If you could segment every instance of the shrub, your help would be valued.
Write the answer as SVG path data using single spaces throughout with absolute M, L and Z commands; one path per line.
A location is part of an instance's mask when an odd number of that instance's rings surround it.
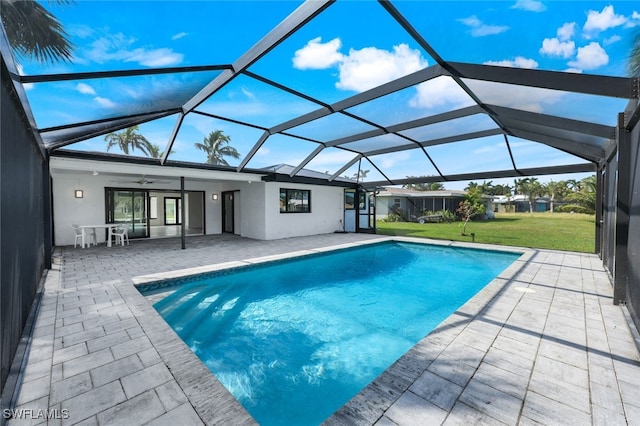
M 594 214 L 594 212 L 588 208 L 585 207 L 580 205 L 574 204 L 568 204 L 566 205 L 559 206 L 555 208 L 554 207 L 554 212 L 569 213 L 575 213 Z

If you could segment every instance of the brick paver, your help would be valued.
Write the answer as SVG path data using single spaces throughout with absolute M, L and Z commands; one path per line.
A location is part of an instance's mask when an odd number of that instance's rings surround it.
M 524 255 L 328 420 L 328 424 L 366 424 L 389 425 L 441 424 L 450 425 L 483 424 L 571 424 L 618 425 L 640 423 L 637 385 L 640 381 L 640 357 L 622 308 L 611 304 L 611 285 L 599 259 L 595 255 L 523 249 Z M 9 425 L 34 424 L 151 424 L 156 425 L 249 424 L 254 421 L 173 332 L 132 284 L 189 271 L 198 272 L 279 257 L 293 252 L 306 253 L 327 247 L 374 241 L 382 237 L 372 235 L 334 234 L 258 242 L 230 235 L 189 237 L 186 250 L 180 250 L 180 239 L 134 241 L 127 247 L 57 248 L 54 268 L 49 271 L 16 409 L 48 410 L 53 419 L 10 420 Z

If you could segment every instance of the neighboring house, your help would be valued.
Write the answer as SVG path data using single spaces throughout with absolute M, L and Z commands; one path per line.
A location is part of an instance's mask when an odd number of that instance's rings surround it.
M 395 211 L 401 211 L 402 215 L 405 220 L 411 220 L 423 214 L 427 211 L 433 211 L 431 212 L 446 210 L 454 213 L 458 207 L 459 203 L 464 200 L 466 192 L 457 190 L 418 191 L 401 188 L 387 187 L 382 187 L 376 196 L 376 220 L 385 219 L 391 213 Z
M 530 212 L 530 202 L 528 196 L 519 194 L 510 197 L 504 196 L 494 196 L 491 202 L 491 210 L 494 212 Z M 533 208 L 533 212 L 545 212 L 550 210 L 550 199 L 547 197 L 536 197 Z M 561 205 L 556 202 L 556 206 Z
M 288 179 L 293 167 L 283 164 L 247 173 L 141 164 L 124 161 L 99 161 L 81 158 L 52 157 L 50 164 L 52 183 L 55 245 L 74 245 L 74 235 L 71 224 L 99 224 L 120 222 L 129 224 L 129 235 L 134 238 L 154 238 L 163 229 L 166 235 L 180 235 L 180 228 L 184 222 L 187 234 L 219 234 L 225 232 L 251 238 L 265 240 L 345 231 L 345 195 L 347 191 L 355 191 L 356 183 L 348 179 L 338 178 L 330 184 L 326 184 L 327 174 L 302 169 L 294 181 Z M 183 207 L 180 189 L 180 177 L 184 177 L 185 198 Z M 105 241 L 106 232 L 98 235 L 98 242 Z M 366 222 L 362 219 L 361 228 Z

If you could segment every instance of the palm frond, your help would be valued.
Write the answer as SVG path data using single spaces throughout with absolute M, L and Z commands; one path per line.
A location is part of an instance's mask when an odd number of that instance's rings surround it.
M 73 55 L 72 51 L 74 47 L 70 41 L 60 22 L 47 10 L 34 0 L 4 0 L 0 9 L 0 15 L 12 48 L 20 55 L 30 57 L 41 63 L 53 63 L 59 60 L 70 61 Z M 65 0 L 57 3 L 67 3 Z
M 628 70 L 631 77 L 640 77 L 640 31 L 636 36 L 633 43 L 629 58 Z

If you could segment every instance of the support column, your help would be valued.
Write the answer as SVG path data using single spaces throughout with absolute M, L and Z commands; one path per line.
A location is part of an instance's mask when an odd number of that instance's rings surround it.
M 47 269 L 51 269 L 52 265 L 53 243 L 53 216 L 51 179 L 49 167 L 49 155 L 47 154 L 42 164 L 42 184 L 43 206 L 43 229 L 44 259 L 44 267 Z
M 184 178 L 183 175 L 180 179 L 181 189 L 180 187 L 181 199 L 181 238 L 181 248 L 184 249 L 186 248 L 186 231 L 185 202 L 185 195 Z
M 613 301 L 614 305 L 618 305 L 625 301 L 628 282 L 628 256 L 627 252 L 629 233 L 630 195 L 630 168 L 631 160 L 630 156 L 631 140 L 630 133 L 626 131 L 624 124 L 624 113 L 618 115 L 617 137 L 618 151 L 618 172 L 616 202 L 616 227 L 615 231 L 616 239 L 615 247 Z

